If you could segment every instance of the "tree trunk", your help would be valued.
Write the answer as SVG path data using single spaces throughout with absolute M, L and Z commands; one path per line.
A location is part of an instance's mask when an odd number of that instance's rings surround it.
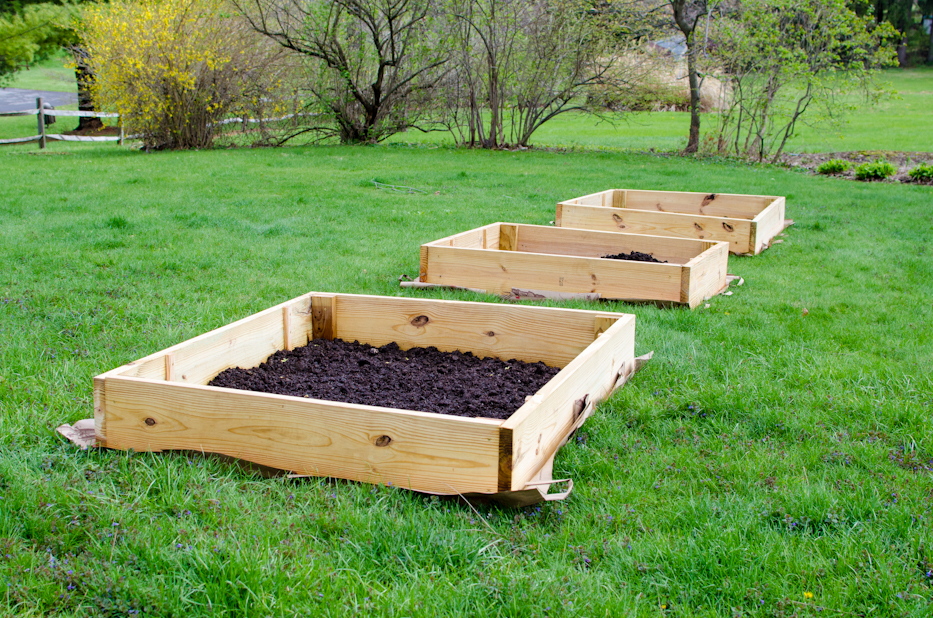
M 699 18 L 708 11 L 705 0 L 689 7 L 689 0 L 669 0 L 675 22 L 680 30 L 685 36 L 687 48 L 688 80 L 689 79 L 691 103 L 691 120 L 687 145 L 684 151 L 685 155 L 695 153 L 699 150 L 699 138 L 700 122 L 699 109 L 700 99 L 695 40 L 694 35 Z M 688 15 L 688 9 L 696 10 L 696 15 Z
M 700 101 L 699 82 L 696 67 L 696 49 L 693 32 L 687 36 L 687 45 L 688 75 L 690 90 L 691 120 L 690 124 L 688 142 L 684 152 L 690 154 L 696 153 L 699 148 L 700 118 L 699 113 Z
M 75 73 L 77 85 L 78 105 L 80 111 L 88 111 L 93 112 L 97 111 L 93 103 L 90 87 L 94 77 L 89 65 L 89 54 L 85 48 L 78 45 L 69 47 L 75 61 Z M 75 131 L 98 131 L 104 127 L 102 120 L 98 118 L 88 117 L 81 117 Z
M 907 67 L 906 37 L 902 38 L 897 47 L 897 52 L 898 65 L 901 69 Z
M 927 64 L 933 64 L 933 15 L 931 15 L 931 20 L 929 38 L 929 46 L 927 60 Z

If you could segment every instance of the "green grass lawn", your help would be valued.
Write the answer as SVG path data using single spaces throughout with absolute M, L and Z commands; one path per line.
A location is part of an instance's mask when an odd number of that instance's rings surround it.
M 72 59 L 69 53 L 61 52 L 33 65 L 29 69 L 19 71 L 14 74 L 10 83 L 5 87 L 14 88 L 60 92 L 76 92 L 76 80 L 74 68 L 70 66 Z
M 879 81 L 899 93 L 871 107 L 854 95 L 845 99 L 848 104 L 858 106 L 856 111 L 846 113 L 839 123 L 809 126 L 807 116 L 785 148 L 786 152 L 887 151 L 929 152 L 933 147 L 929 126 L 933 126 L 933 68 L 891 69 L 880 74 Z M 564 115 L 545 125 L 533 135 L 532 144 L 539 146 L 562 146 L 586 149 L 654 150 L 668 151 L 681 149 L 685 146 L 689 125 L 689 113 L 676 112 L 646 113 L 610 116 L 611 122 L 598 122 L 592 117 L 575 114 Z M 448 143 L 452 140 L 445 134 L 422 134 L 411 132 L 392 138 L 396 142 Z M 702 114 L 701 126 L 703 135 L 717 127 L 714 114 Z
M 483 152 L 394 146 L 298 148 L 145 154 L 113 146 L 54 144 L 44 153 L 24 146 L 0 150 L 0 591 L 0 614 L 34 616 L 438 616 L 733 616 L 929 615 L 933 604 L 933 330 L 933 195 L 929 187 L 855 183 L 772 168 L 623 153 Z M 556 201 L 613 187 L 786 195 L 791 226 L 784 241 L 754 258 L 730 258 L 730 271 L 745 277 L 745 285 L 695 311 L 600 302 L 599 309 L 637 313 L 637 354 L 655 350 L 655 359 L 599 411 L 557 457 L 555 475 L 574 478 L 577 487 L 568 501 L 519 510 L 466 506 L 397 489 L 337 481 L 269 479 L 200 454 L 79 451 L 54 433 L 56 425 L 92 416 L 92 376 L 311 290 L 398 295 L 397 275 L 417 272 L 419 243 L 499 220 L 547 224 Z M 408 291 L 406 295 L 496 301 L 470 293 Z M 423 189 L 425 194 L 397 194 L 375 189 L 371 180 Z

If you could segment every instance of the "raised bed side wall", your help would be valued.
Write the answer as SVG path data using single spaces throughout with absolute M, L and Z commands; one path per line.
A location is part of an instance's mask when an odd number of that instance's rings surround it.
M 526 448 L 531 417 L 559 434 L 574 406 L 561 400 L 562 392 L 579 392 L 597 401 L 611 390 L 615 375 L 633 362 L 634 316 L 595 311 L 341 294 L 309 293 L 94 378 L 95 434 L 100 446 L 141 451 L 188 449 L 222 454 L 301 474 L 388 483 L 437 494 L 492 493 L 526 485 L 515 478 L 533 478 L 553 454 L 551 433 L 539 431 L 546 447 L 530 457 Z M 377 346 L 395 341 L 402 348 L 433 345 L 444 351 L 463 350 L 479 355 L 546 363 L 564 368 L 539 394 L 550 388 L 558 398 L 546 397 L 547 409 L 536 414 L 527 404 L 521 409 L 524 425 L 504 427 L 504 420 L 465 418 L 209 387 L 204 385 L 226 367 L 254 367 L 280 349 L 303 345 L 314 337 L 351 339 Z M 520 463 L 518 476 L 511 473 L 515 461 Z
M 730 252 L 738 254 L 756 254 L 766 248 L 773 237 L 784 228 L 785 197 L 681 192 L 626 190 L 614 189 L 559 202 L 556 209 L 555 226 L 563 227 L 721 241 L 730 242 Z
M 728 245 L 721 242 L 518 224 L 496 223 L 422 245 L 420 276 L 421 282 L 480 289 L 492 294 L 507 294 L 514 288 L 575 293 L 600 293 L 605 298 L 660 301 L 688 304 L 693 307 L 725 286 Z M 649 253 L 666 264 L 601 259 L 602 256 L 633 251 Z

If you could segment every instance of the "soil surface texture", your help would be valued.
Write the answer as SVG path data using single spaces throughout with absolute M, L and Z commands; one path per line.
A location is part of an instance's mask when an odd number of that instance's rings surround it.
M 395 342 L 378 348 L 356 342 L 316 339 L 305 346 L 289 351 L 278 351 L 255 369 L 230 368 L 221 373 L 208 384 L 214 386 L 351 403 L 470 417 L 506 419 L 525 402 L 525 397 L 534 394 L 559 372 L 559 368 L 549 367 L 542 362 L 530 363 L 514 360 L 504 361 L 494 358 L 479 358 L 468 352 L 442 352 L 434 347 L 401 350 Z
M 651 254 L 635 251 L 627 254 L 623 252 L 618 254 L 602 256 L 605 259 L 610 259 L 634 261 L 660 263 L 667 263 L 667 261 L 662 261 L 655 258 Z

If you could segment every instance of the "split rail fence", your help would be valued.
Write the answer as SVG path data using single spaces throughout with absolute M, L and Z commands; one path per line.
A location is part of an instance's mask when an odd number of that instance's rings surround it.
M 46 129 L 45 116 L 66 117 L 119 118 L 119 114 L 113 113 L 92 112 L 84 111 L 44 109 L 42 97 L 36 99 L 36 109 L 21 110 L 10 112 L 0 112 L 0 117 L 9 116 L 18 116 L 37 115 L 37 135 L 25 137 L 0 140 L 0 145 L 35 142 L 39 142 L 39 148 L 44 149 L 48 140 L 83 142 L 98 142 L 117 141 L 121 146 L 124 141 L 124 130 L 121 122 L 119 136 L 84 136 L 47 133 Z

